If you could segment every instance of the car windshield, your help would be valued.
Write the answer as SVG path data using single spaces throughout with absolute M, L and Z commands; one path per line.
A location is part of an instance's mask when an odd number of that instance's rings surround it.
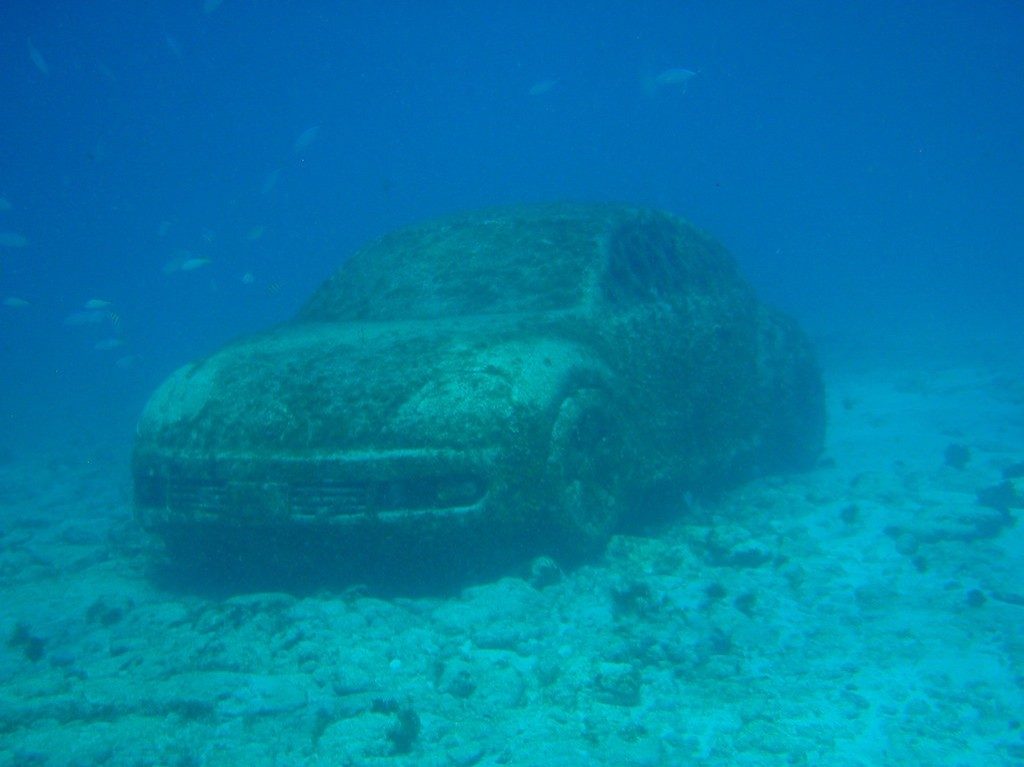
M 476 214 L 408 229 L 386 236 L 357 252 L 320 288 L 300 314 L 299 321 L 406 320 L 487 314 L 537 312 L 568 309 L 580 304 L 593 278 L 604 221 L 599 218 L 573 215 L 572 208 L 526 208 L 520 216 Z

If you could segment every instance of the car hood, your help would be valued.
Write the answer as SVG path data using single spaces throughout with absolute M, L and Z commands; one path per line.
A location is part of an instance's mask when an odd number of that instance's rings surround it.
M 526 323 L 462 317 L 457 320 L 401 323 L 295 323 L 237 342 L 207 358 L 180 368 L 153 394 L 139 422 L 137 450 L 173 450 L 179 456 L 219 453 L 289 455 L 336 453 L 340 451 L 423 448 L 465 449 L 497 445 L 512 423 L 532 413 L 554 412 L 570 387 L 588 384 L 603 367 L 581 345 Z

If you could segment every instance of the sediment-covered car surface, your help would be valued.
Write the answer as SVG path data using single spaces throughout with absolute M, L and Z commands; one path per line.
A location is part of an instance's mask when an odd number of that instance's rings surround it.
M 251 550 L 315 544 L 348 557 L 399 540 L 406 556 L 451 545 L 486 556 L 514 548 L 583 551 L 603 542 L 618 522 L 654 499 L 719 488 L 762 472 L 806 467 L 817 457 L 824 436 L 824 408 L 821 378 L 807 341 L 791 321 L 758 302 L 721 245 L 669 214 L 624 206 L 567 204 L 515 207 L 464 214 L 404 229 L 375 241 L 347 259 L 291 322 L 238 342 L 176 371 L 151 398 L 139 423 L 133 466 L 137 517 L 181 553 L 211 543 L 255 557 Z

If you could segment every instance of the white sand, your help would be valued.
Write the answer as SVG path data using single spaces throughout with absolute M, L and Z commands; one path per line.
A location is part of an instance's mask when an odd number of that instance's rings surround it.
M 466 589 L 459 598 L 381 600 L 353 591 L 299 598 L 283 594 L 240 595 L 224 599 L 164 591 L 146 573 L 152 552 L 130 519 L 124 462 L 78 452 L 12 460 L 0 466 L 0 681 L 0 764 L 103 765 L 683 765 L 1009 765 L 1024 761 L 1024 529 L 976 501 L 976 490 L 1000 482 L 1002 468 L 1024 459 L 1024 376 L 995 366 L 889 365 L 830 371 L 830 434 L 826 465 L 809 475 L 770 479 L 739 490 L 715 507 L 695 508 L 654 537 L 616 537 L 603 562 L 568 573 L 543 589 L 515 576 Z M 945 465 L 944 450 L 952 441 L 966 444 L 972 457 L 962 471 Z

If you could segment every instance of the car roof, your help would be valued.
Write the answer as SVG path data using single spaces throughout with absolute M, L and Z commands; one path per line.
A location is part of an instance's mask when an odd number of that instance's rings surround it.
M 424 319 L 470 315 L 547 312 L 572 309 L 589 303 L 610 271 L 617 280 L 622 269 L 608 270 L 608 245 L 623 239 L 631 243 L 636 237 L 615 237 L 624 227 L 641 220 L 645 233 L 668 227 L 673 234 L 687 235 L 687 251 L 714 251 L 712 260 L 726 258 L 721 247 L 689 225 L 668 215 L 617 204 L 554 203 L 514 206 L 464 213 L 411 226 L 377 239 L 353 254 L 315 294 L 297 316 L 296 321 L 358 321 Z M 636 271 L 637 253 L 625 253 L 626 269 Z M 664 268 L 660 253 L 652 252 Z

